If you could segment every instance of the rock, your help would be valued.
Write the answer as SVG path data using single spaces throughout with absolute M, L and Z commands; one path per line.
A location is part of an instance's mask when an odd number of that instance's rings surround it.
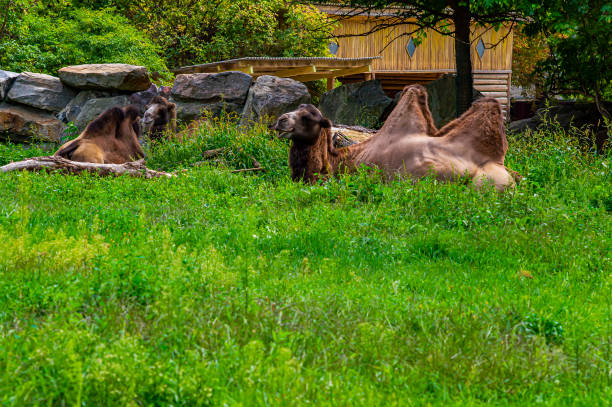
M 58 113 L 75 97 L 76 93 L 68 87 L 62 84 L 59 78 L 44 74 L 25 72 L 19 75 L 7 95 L 7 100 L 11 102 L 19 103 L 40 109 Z
M 425 85 L 428 95 L 428 104 L 434 120 L 436 127 L 440 128 L 444 125 L 456 118 L 456 88 L 455 75 L 447 74 Z M 483 96 L 482 94 L 473 88 L 473 101 Z
M 77 128 L 81 131 L 85 129 L 85 127 L 99 115 L 106 110 L 112 107 L 122 107 L 130 104 L 128 96 L 123 96 L 108 97 L 92 99 L 88 100 L 81 108 L 80 112 L 74 123 Z
M 557 105 L 538 109 L 533 117 L 511 122 L 508 127 L 509 132 L 520 133 L 529 129 L 535 130 L 549 126 L 557 126 L 568 132 L 569 137 L 573 135 L 570 128 L 590 128 L 595 137 L 594 141 L 598 151 L 603 151 L 608 138 L 607 131 L 601 115 L 594 103 L 559 102 Z M 607 110 L 612 112 L 612 103 L 606 103 Z M 582 139 L 579 141 L 588 143 L 589 141 Z
M 50 113 L 48 112 L 24 106 L 2 103 L 0 106 L 0 131 L 4 133 L 8 133 L 12 140 L 25 141 L 32 139 L 57 142 L 60 140 L 61 133 L 63 129 L 63 124 Z
M 281 78 L 273 76 L 266 75 L 258 77 L 249 91 L 242 115 L 243 124 L 249 121 L 259 121 L 265 118 L 274 119 L 287 112 L 295 109 L 301 104 L 306 103 L 310 103 L 311 97 L 306 86 L 302 83 L 290 78 Z
M 146 105 L 149 104 L 152 99 L 160 93 L 158 87 L 153 83 L 149 88 L 149 89 L 131 94 L 129 98 L 130 103 L 139 107 L 142 114 L 144 114 Z
M 16 79 L 20 75 L 17 73 L 8 71 L 0 70 L 0 100 L 3 101 Z
M 182 74 L 177 76 L 171 91 L 172 101 L 177 104 L 177 115 L 180 120 L 192 120 L 201 116 L 200 112 L 202 109 L 210 111 L 216 116 L 223 110 L 232 113 L 240 113 L 243 108 L 252 79 L 250 75 L 241 72 L 232 71 L 213 74 Z
M 146 67 L 126 64 L 85 64 L 65 67 L 60 69 L 58 73 L 60 80 L 68 85 L 79 89 L 92 90 L 115 90 L 136 92 L 146 90 L 151 86 L 151 84 Z
M 222 102 L 212 103 L 204 103 L 200 101 L 183 101 L 172 98 L 169 100 L 177 105 L 177 118 L 182 121 L 193 121 L 206 115 L 206 112 L 210 112 L 212 116 L 217 117 L 221 116 L 222 112 L 230 115 L 239 113 L 242 106 L 235 104 L 230 104 Z
M 319 108 L 325 117 L 331 119 L 334 124 L 354 125 L 358 125 L 370 128 L 380 127 L 382 123 L 383 115 L 392 102 L 392 99 L 387 96 L 383 90 L 380 80 L 372 80 L 368 81 L 353 83 L 340 86 L 324 94 L 321 99 Z
M 58 115 L 58 119 L 66 123 L 71 122 L 75 122 L 80 113 L 82 108 L 89 100 L 108 97 L 112 96 L 110 92 L 98 91 L 81 91 L 68 104 Z

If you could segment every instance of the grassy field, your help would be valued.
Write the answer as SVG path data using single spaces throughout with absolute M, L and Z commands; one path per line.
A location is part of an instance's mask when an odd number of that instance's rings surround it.
M 508 166 L 527 177 L 515 191 L 502 194 L 432 181 L 381 183 L 377 175 L 365 172 L 313 186 L 291 183 L 287 166 L 287 144 L 258 129 L 241 135 L 232 124 L 222 123 L 200 129 L 198 136 L 182 144 L 159 144 L 148 146 L 149 167 L 177 171 L 177 178 L 153 180 L 19 173 L 0 175 L 0 406 L 44 406 L 348 405 L 550 405 L 608 406 L 612 397 L 612 155 L 597 155 L 569 135 L 552 128 L 543 133 L 509 136 Z M 40 150 L 0 144 L 0 166 L 13 159 L 42 154 Z M 224 154 L 215 161 L 194 167 L 204 150 L 226 146 Z M 233 174 L 230 169 L 251 167 L 250 154 L 269 170 L 265 173 Z

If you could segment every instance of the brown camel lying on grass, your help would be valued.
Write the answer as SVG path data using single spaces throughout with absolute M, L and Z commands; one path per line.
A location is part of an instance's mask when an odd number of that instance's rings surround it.
M 139 109 L 131 105 L 122 108 L 116 107 L 108 109 L 91 122 L 77 138 L 62 145 L 54 155 L 74 161 L 108 164 L 120 164 L 141 159 L 144 155 L 138 139 L 140 131 L 140 124 Z
M 492 183 L 499 192 L 514 186 L 514 178 L 504 164 L 507 143 L 501 107 L 495 99 L 485 98 L 476 101 L 467 112 L 439 130 L 435 126 L 427 104 L 427 93 L 421 85 L 412 85 L 405 88 L 400 101 L 383 126 L 376 134 L 361 143 L 338 149 L 333 146 L 331 124 L 314 105 L 302 105 L 296 110 L 283 115 L 270 127 L 279 132 L 279 137 L 292 139 L 289 160 L 293 180 L 303 179 L 309 183 L 342 171 L 352 171 L 362 165 L 380 168 L 389 179 L 398 175 L 420 178 L 431 174 L 438 179 L 446 181 L 457 181 L 468 177 L 477 188 L 486 182 Z

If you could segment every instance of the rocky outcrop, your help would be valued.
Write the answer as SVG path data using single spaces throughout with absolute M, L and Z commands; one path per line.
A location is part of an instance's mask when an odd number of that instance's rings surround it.
M 64 109 L 57 115 L 58 119 L 66 123 L 75 121 L 81 112 L 82 108 L 89 100 L 101 98 L 110 97 L 112 93 L 103 91 L 80 91 L 76 97 L 72 99 Z
M 44 74 L 32 73 L 26 72 L 19 75 L 16 79 L 7 96 L 7 101 L 25 105 L 52 112 L 57 113 L 64 109 L 69 102 L 77 93 L 66 86 L 56 77 Z
M 258 78 L 250 89 L 247 98 L 242 115 L 243 124 L 249 121 L 259 121 L 267 118 L 272 120 L 287 112 L 295 109 L 301 104 L 306 103 L 310 103 L 311 99 L 310 95 L 306 86 L 302 83 L 289 78 L 282 78 L 265 75 Z
M 369 128 L 375 128 L 380 126 L 384 120 L 384 114 L 392 103 L 392 99 L 387 96 L 383 90 L 380 80 L 369 80 L 371 81 L 353 83 L 340 86 L 324 94 L 321 99 L 319 108 L 325 117 L 331 119 L 333 123 L 348 125 L 357 125 Z
M 428 95 L 428 104 L 436 126 L 440 128 L 457 117 L 456 112 L 456 82 L 453 74 L 444 75 L 440 78 L 425 85 Z M 473 89 L 473 100 L 479 99 L 483 95 L 475 89 Z
M 154 97 L 161 93 L 157 86 L 153 84 L 146 90 L 142 91 L 131 94 L 129 98 L 130 103 L 139 107 L 141 111 L 141 113 L 145 113 L 145 108 L 151 101 Z
M 63 124 L 50 113 L 32 108 L 6 103 L 0 104 L 0 132 L 8 133 L 12 140 L 23 141 L 34 139 L 58 142 L 60 138 L 63 128 Z
M 538 109 L 533 117 L 511 122 L 507 129 L 511 132 L 520 133 L 529 130 L 536 130 L 542 127 L 548 126 L 553 123 L 568 132 L 572 128 L 589 128 L 594 135 L 596 147 L 599 151 L 603 151 L 605 145 L 608 138 L 608 132 L 601 115 L 594 103 L 559 102 L 559 104 L 544 108 Z M 612 112 L 612 103 L 606 103 L 606 108 Z
M 61 68 L 58 73 L 61 81 L 68 85 L 78 89 L 91 90 L 113 90 L 134 92 L 146 90 L 151 86 L 151 84 L 146 67 L 126 64 L 87 64 L 85 65 L 78 65 Z
M 130 104 L 128 96 L 120 95 L 122 96 L 107 97 L 97 98 L 88 100 L 87 102 L 83 104 L 78 115 L 74 121 L 75 126 L 81 131 L 85 129 L 85 127 L 99 115 L 106 110 L 112 107 L 122 107 Z
M 11 87 L 14 83 L 19 74 L 14 72 L 0 70 L 0 100 L 4 100 L 7 94 Z
M 201 110 L 209 110 L 216 116 L 222 111 L 240 113 L 243 109 L 252 80 L 251 76 L 241 72 L 233 71 L 214 74 L 201 73 L 197 74 L 183 74 L 177 76 L 171 91 L 172 100 L 177 104 L 177 113 L 180 120 L 192 120 L 200 116 Z

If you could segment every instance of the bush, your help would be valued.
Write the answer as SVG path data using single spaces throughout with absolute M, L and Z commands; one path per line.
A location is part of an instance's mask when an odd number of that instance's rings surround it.
M 152 3 L 145 0 L 111 0 L 106 3 L 114 6 L 145 32 L 163 49 L 168 66 L 173 67 L 251 56 L 287 57 L 306 56 L 327 56 L 328 38 L 333 28 L 326 20 L 326 15 L 310 5 L 290 4 L 283 0 L 181 0 L 171 1 L 163 0 Z M 93 8 L 100 3 L 96 0 L 84 0 L 82 4 L 88 4 Z
M 59 68 L 70 65 L 89 63 L 126 63 L 145 66 L 152 72 L 158 72 L 163 76 L 168 77 L 169 73 L 164 61 L 159 55 L 159 48 L 129 23 L 127 19 L 117 14 L 111 9 L 95 10 L 77 9 L 59 16 L 30 12 L 24 15 L 20 24 L 15 24 L 12 32 L 0 45 L 0 65 L 4 69 L 20 72 L 25 71 L 41 72 L 56 75 Z

